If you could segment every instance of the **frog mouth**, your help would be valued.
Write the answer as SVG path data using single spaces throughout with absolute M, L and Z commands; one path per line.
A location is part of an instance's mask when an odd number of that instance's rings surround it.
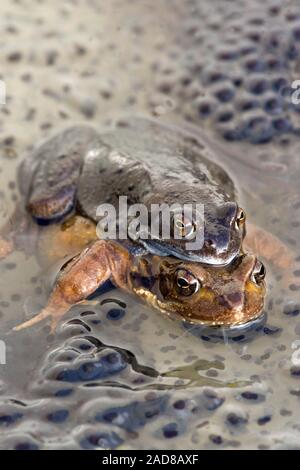
M 205 265 L 212 265 L 220 267 L 226 266 L 232 262 L 236 256 L 240 243 L 237 245 L 236 250 L 233 250 L 231 255 L 229 256 L 227 252 L 222 253 L 215 253 L 214 250 L 206 250 L 208 251 L 206 255 L 201 251 L 200 254 L 196 251 L 188 251 L 183 247 L 178 246 L 180 245 L 173 246 L 170 244 L 163 244 L 159 241 L 155 240 L 141 240 L 142 245 L 148 250 L 151 254 L 159 256 L 170 256 L 178 259 L 179 257 L 182 261 L 193 262 L 200 262 Z
M 243 335 L 249 331 L 254 332 L 261 330 L 266 322 L 267 315 L 263 307 L 263 299 L 256 309 L 251 308 L 251 313 L 246 318 L 242 313 L 240 321 L 234 321 L 232 318 L 232 312 L 229 312 L 228 316 L 223 316 L 224 320 L 218 319 L 209 319 L 191 318 L 180 310 L 180 304 L 176 301 L 170 301 L 166 302 L 159 299 L 157 295 L 144 288 L 139 288 L 134 290 L 138 296 L 143 298 L 153 307 L 171 319 L 177 320 L 181 321 L 184 327 L 205 336 L 208 334 L 213 336 L 224 337 L 230 335 L 235 335 L 239 334 Z
M 182 322 L 182 326 L 191 334 L 196 337 L 205 341 L 227 343 L 247 342 L 256 337 L 263 332 L 267 321 L 267 313 L 264 311 L 260 311 L 257 316 L 246 323 L 228 326 L 212 326 L 208 325 L 192 324 L 186 321 Z
M 229 330 L 242 329 L 245 327 L 260 319 L 260 317 L 264 316 L 264 311 L 262 307 L 258 308 L 258 309 L 251 313 L 251 317 L 247 320 L 243 319 L 237 321 L 231 320 L 233 321 L 223 320 L 213 320 L 195 319 L 195 320 L 182 317 L 183 322 L 192 325 L 197 325 L 206 327 L 210 327 L 214 329 L 227 329 Z M 230 318 L 230 315 L 227 316 Z
M 229 329 L 243 327 L 258 319 L 263 315 L 265 291 L 265 284 L 263 283 L 259 286 L 254 286 L 252 282 L 248 280 L 243 293 L 238 296 L 233 296 L 237 303 L 232 305 L 222 299 L 209 289 L 202 287 L 196 295 L 195 301 L 192 296 L 184 299 L 173 299 L 167 296 L 155 297 L 155 302 L 154 306 L 171 317 L 179 318 L 184 322 L 194 325 L 217 328 L 227 328 Z
M 152 305 L 157 308 L 163 313 L 167 314 L 169 317 L 173 317 L 179 319 L 184 323 L 192 326 L 209 327 L 215 329 L 229 329 L 227 330 L 241 329 L 255 322 L 265 315 L 263 308 L 263 306 L 259 306 L 256 310 L 252 311 L 248 319 L 245 319 L 243 314 L 240 320 L 233 320 L 231 311 L 227 316 L 225 314 L 223 319 L 214 319 L 192 318 L 185 314 L 181 313 L 177 305 L 171 303 L 167 305 L 163 302 L 156 298 L 155 297 L 155 302 L 152 302 Z

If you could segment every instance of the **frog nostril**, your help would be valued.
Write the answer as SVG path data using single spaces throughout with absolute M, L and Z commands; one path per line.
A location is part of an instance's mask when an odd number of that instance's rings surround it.
M 224 295 L 219 296 L 217 300 L 218 300 L 219 304 L 227 309 L 235 309 L 241 306 L 243 303 L 244 298 L 242 293 L 240 292 L 232 292 L 232 293 Z
M 213 240 L 209 239 L 210 240 L 205 240 L 204 245 L 206 248 L 215 249 L 216 247 L 215 242 Z
M 262 283 L 265 278 L 266 272 L 265 266 L 259 261 L 257 261 L 252 273 L 252 278 L 255 283 L 259 285 L 261 283 Z

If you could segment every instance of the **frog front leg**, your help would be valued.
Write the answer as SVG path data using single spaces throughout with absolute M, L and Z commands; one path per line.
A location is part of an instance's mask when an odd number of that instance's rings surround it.
M 130 255 L 126 250 L 116 243 L 110 241 L 98 240 L 80 254 L 67 263 L 60 272 L 46 306 L 42 311 L 31 319 L 15 327 L 16 331 L 32 326 L 49 316 L 52 318 L 52 331 L 54 330 L 59 320 L 72 306 L 85 300 L 105 282 L 110 279 L 117 285 L 121 287 L 126 287 L 127 274 L 130 263 Z

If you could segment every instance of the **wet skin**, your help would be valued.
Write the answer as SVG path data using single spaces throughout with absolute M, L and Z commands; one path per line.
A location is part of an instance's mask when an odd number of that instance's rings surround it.
M 18 178 L 27 211 L 22 216 L 16 213 L 14 227 L 10 234 L 8 248 L 25 249 L 23 232 L 34 231 L 36 243 L 32 245 L 32 251 L 42 257 L 61 252 L 62 260 L 66 254 L 72 258 L 61 271 L 45 309 L 38 315 L 18 328 L 27 327 L 50 315 L 54 324 L 73 305 L 85 300 L 109 278 L 117 285 L 141 297 L 161 311 L 188 321 L 202 324 L 230 326 L 247 322 L 259 315 L 263 307 L 265 288 L 263 283 L 264 269 L 254 256 L 242 254 L 241 244 L 245 233 L 245 216 L 236 203 L 232 181 L 223 170 L 204 156 L 204 147 L 194 139 L 147 120 L 134 120 L 108 134 L 100 136 L 92 129 L 87 127 L 72 128 L 47 142 L 26 158 L 19 168 Z M 148 207 L 153 203 L 181 203 L 202 202 L 205 206 L 205 244 L 201 250 L 188 252 L 185 248 L 185 240 L 147 240 L 141 244 L 128 240 L 119 244 L 97 240 L 95 229 L 95 214 L 99 203 L 109 202 L 117 207 L 119 195 L 127 195 L 130 203 L 143 203 Z M 144 265 L 148 265 L 148 275 L 143 274 Z M 186 289 L 177 282 L 186 283 Z M 195 291 L 187 294 L 196 285 Z M 182 276 L 178 282 L 178 271 Z
M 52 317 L 52 329 L 54 330 L 60 318 L 75 304 L 83 302 L 105 282 L 109 279 L 117 286 L 138 296 L 163 313 L 176 318 L 180 318 L 191 323 L 229 327 L 246 323 L 258 317 L 263 309 L 265 290 L 263 265 L 252 255 L 242 254 L 228 267 L 204 267 L 198 263 L 182 261 L 172 257 L 160 257 L 148 254 L 136 254 L 118 243 L 112 241 L 98 240 L 93 243 L 79 255 L 70 260 L 63 268 L 57 279 L 45 308 L 36 316 L 14 329 L 19 330 L 33 325 L 48 317 Z
M 226 172 L 210 158 L 211 152 L 208 146 L 187 133 L 162 125 L 150 120 L 136 118 L 123 123 L 109 133 L 100 135 L 93 128 L 81 126 L 72 128 L 51 139 L 27 157 L 19 168 L 19 186 L 26 203 L 27 210 L 39 224 L 46 224 L 63 220 L 73 213 L 81 214 L 96 222 L 96 211 L 99 204 L 110 203 L 115 207 L 118 215 L 119 196 L 127 196 L 129 205 L 142 202 L 150 212 L 151 204 L 204 204 L 204 244 L 197 250 L 186 248 L 186 239 L 151 239 L 136 241 L 145 247 L 149 253 L 164 256 L 172 255 L 178 258 L 216 265 L 226 265 L 238 255 L 245 232 L 245 214 L 238 206 L 233 182 Z M 197 228 L 193 219 L 183 220 L 181 214 L 176 213 L 172 222 L 182 224 L 182 235 L 189 237 Z

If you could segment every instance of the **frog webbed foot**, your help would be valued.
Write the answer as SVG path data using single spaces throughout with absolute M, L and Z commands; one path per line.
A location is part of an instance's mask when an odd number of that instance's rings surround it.
M 19 173 L 19 179 L 21 190 L 26 196 L 26 202 L 27 210 L 38 223 L 42 225 L 47 225 L 51 223 L 61 221 L 75 209 L 76 203 L 76 197 L 80 176 L 85 159 L 91 149 L 93 149 L 98 141 L 98 134 L 94 129 L 87 126 L 74 126 L 54 136 L 38 147 L 22 162 Z

